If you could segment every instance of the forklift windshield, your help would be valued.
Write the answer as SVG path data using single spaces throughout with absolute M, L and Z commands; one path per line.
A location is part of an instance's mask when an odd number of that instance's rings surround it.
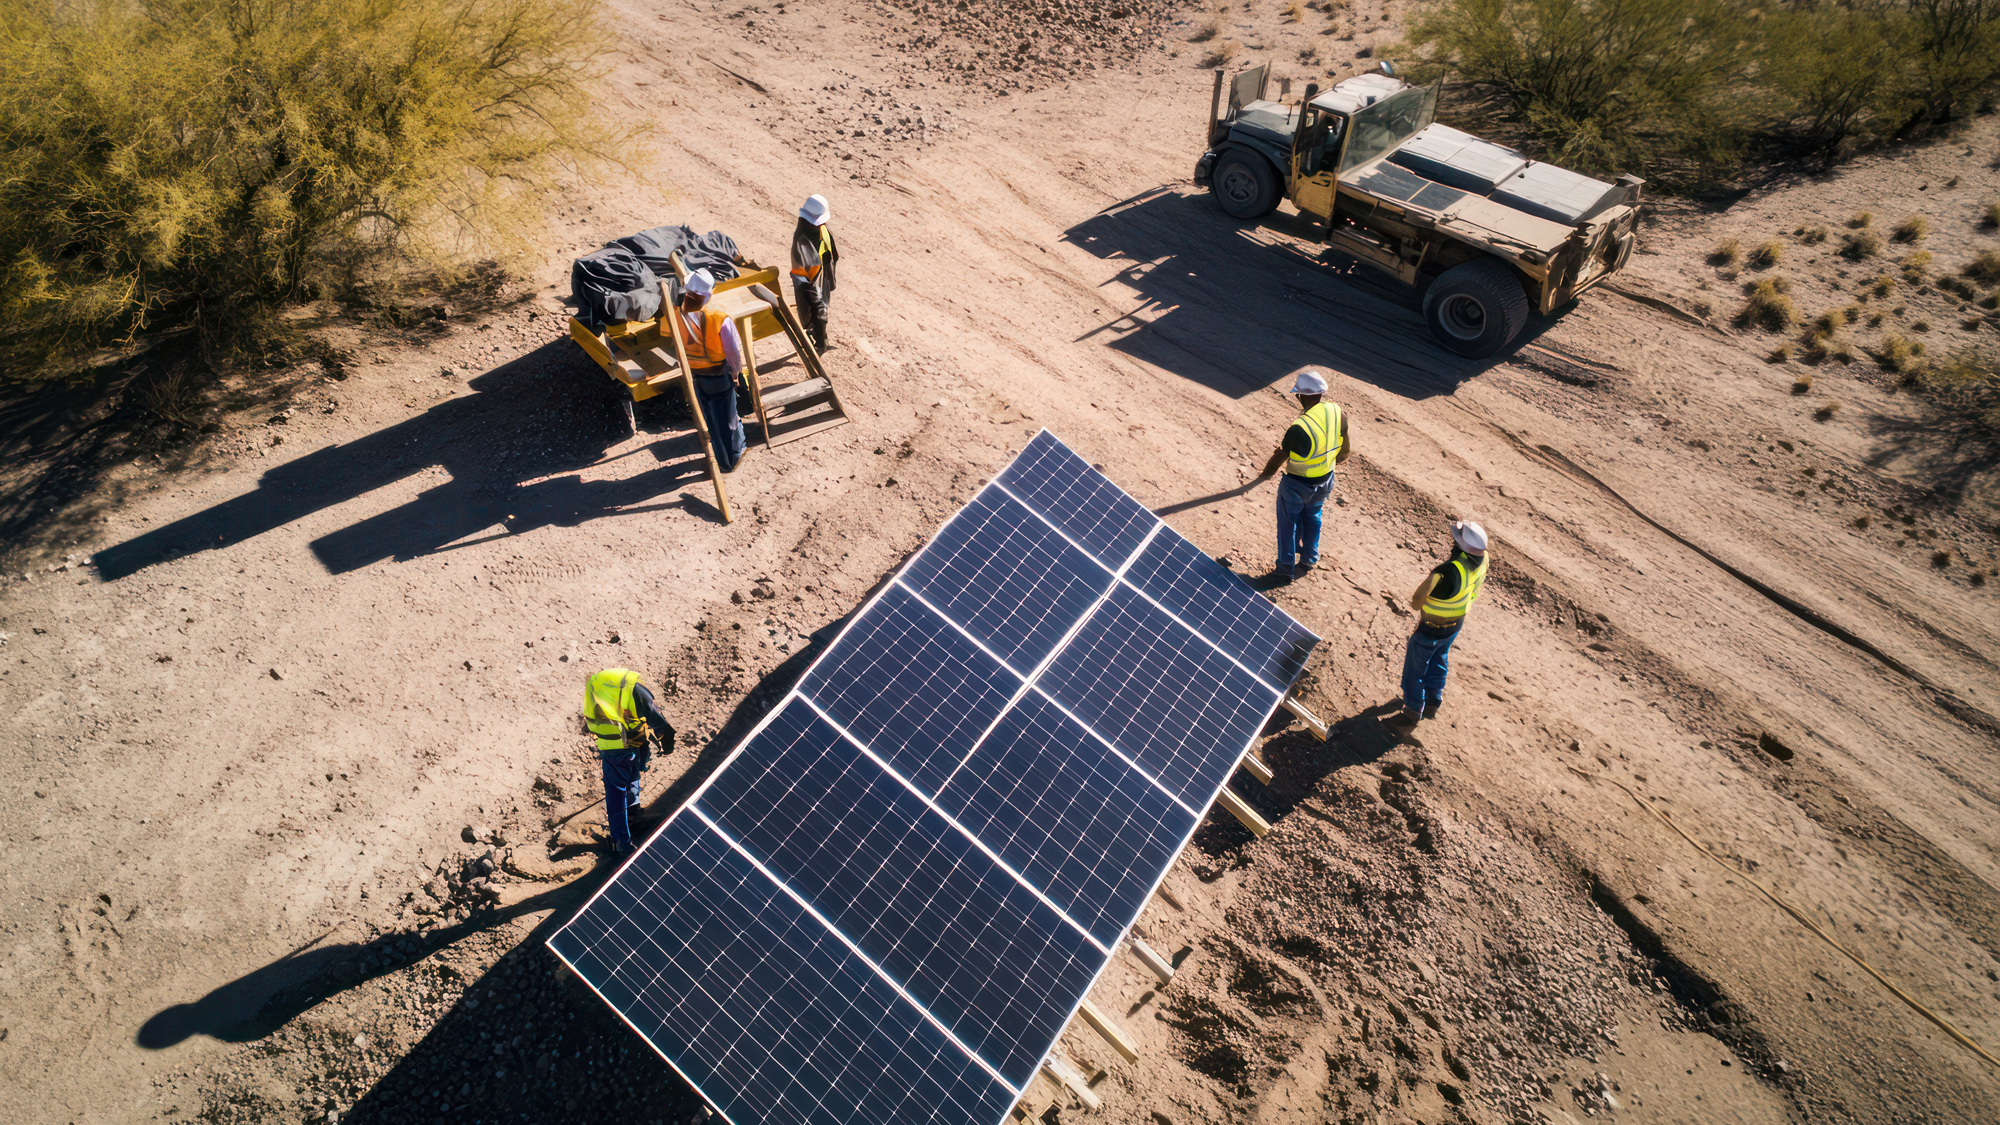
M 1430 124 L 1434 119 L 1438 90 L 1436 86 L 1408 88 L 1354 112 L 1352 116 L 1352 135 L 1340 166 L 1340 173 L 1343 177 L 1356 168 L 1398 147 Z

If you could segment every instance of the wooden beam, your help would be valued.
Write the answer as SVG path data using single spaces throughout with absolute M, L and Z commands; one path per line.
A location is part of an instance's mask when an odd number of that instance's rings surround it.
M 1137 1051 L 1126 1034 L 1106 1015 L 1087 999 L 1082 1003 L 1080 1011 L 1087 1023 L 1128 1062 L 1135 1062 L 1139 1059 Z
M 1272 782 L 1274 775 L 1269 766 L 1261 761 L 1253 752 L 1245 756 L 1242 763 L 1242 768 L 1251 774 L 1259 783 L 1268 785 Z
M 1128 947 L 1137 959 L 1158 978 L 1163 987 L 1170 983 L 1176 971 L 1173 965 L 1154 950 L 1142 939 L 1135 935 L 1128 938 Z
M 734 521 L 697 388 L 687 354 L 678 308 L 669 304 L 670 292 L 668 284 L 663 279 L 660 283 L 663 305 L 662 319 L 669 323 L 670 333 L 688 401 L 700 436 L 707 466 L 725 525 Z M 680 270 L 679 256 L 677 251 L 670 261 Z M 730 410 L 735 411 L 734 388 L 732 383 Z
M 1086 1079 L 1078 1069 L 1060 1054 L 1052 1053 L 1041 1069 L 1062 1086 L 1067 1087 L 1087 1109 L 1094 1111 L 1102 1107 L 1102 1100 L 1090 1087 Z
M 1281 701 L 1284 707 L 1298 717 L 1311 733 L 1320 741 L 1325 742 L 1330 734 L 1328 724 L 1314 714 L 1289 693 Z
M 1271 832 L 1272 826 L 1231 790 L 1225 787 L 1218 796 L 1217 803 L 1234 816 L 1257 837 L 1261 838 Z

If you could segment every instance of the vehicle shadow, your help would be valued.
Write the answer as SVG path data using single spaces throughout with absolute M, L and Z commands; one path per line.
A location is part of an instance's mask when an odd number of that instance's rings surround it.
M 1411 399 L 1451 393 L 1460 384 L 1507 360 L 1511 354 L 1547 330 L 1554 318 L 1533 317 L 1508 350 L 1482 360 L 1467 360 L 1435 344 L 1422 318 L 1422 289 L 1404 287 L 1373 268 L 1317 244 L 1317 227 L 1293 213 L 1275 212 L 1256 224 L 1228 218 L 1204 192 L 1164 186 L 1120 202 L 1067 229 L 1064 240 L 1100 258 L 1132 263 L 1112 278 L 1139 291 L 1142 302 L 1077 338 L 1103 340 L 1108 346 L 1232 397 L 1243 397 L 1302 366 L 1317 363 Z
M 2000 468 L 2000 435 L 1982 410 L 1928 406 L 1912 417 L 1874 416 L 1867 421 L 1868 430 L 1881 444 L 1865 461 L 1878 468 L 1893 463 L 1923 481 L 1936 494 L 1952 504 L 1961 503 L 1970 494 L 2000 495 L 1995 488 L 1994 475 Z
M 639 452 L 660 462 L 658 468 L 619 479 L 585 479 L 583 474 L 626 436 L 611 382 L 573 344 L 557 339 L 470 380 L 470 395 L 456 395 L 413 417 L 351 442 L 322 448 L 267 471 L 247 493 L 97 552 L 94 560 L 102 580 L 121 579 L 159 562 L 204 550 L 226 548 L 439 467 L 451 478 L 408 501 L 314 540 L 309 546 L 328 571 L 341 574 L 388 558 L 407 562 L 489 529 L 495 538 L 550 525 L 571 526 L 598 519 L 678 507 L 718 520 L 716 509 L 689 492 L 669 500 L 658 499 L 706 479 L 706 467 L 697 435 L 665 423 L 662 409 L 641 411 L 642 429 L 676 431 Z

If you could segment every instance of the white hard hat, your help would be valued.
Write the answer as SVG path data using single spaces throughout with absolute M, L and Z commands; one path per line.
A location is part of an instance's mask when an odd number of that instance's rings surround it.
M 1488 538 L 1482 527 L 1477 522 L 1466 521 L 1452 523 L 1452 533 L 1454 541 L 1464 550 L 1472 554 L 1484 554 L 1488 546 Z
M 712 294 L 714 290 L 714 280 L 711 273 L 705 269 L 700 269 L 690 274 L 685 283 L 686 292 L 693 295 L 706 297 Z
M 824 225 L 830 217 L 830 207 L 824 196 L 818 194 L 810 195 L 799 210 L 799 216 L 815 225 Z
M 1327 389 L 1327 383 L 1323 374 L 1313 369 L 1306 369 L 1297 375 L 1291 394 L 1324 394 Z

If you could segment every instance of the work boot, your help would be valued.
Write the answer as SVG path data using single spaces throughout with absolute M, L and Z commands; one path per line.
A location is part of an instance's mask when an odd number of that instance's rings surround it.
M 1290 582 L 1295 576 L 1294 564 L 1287 562 L 1279 562 L 1274 564 L 1271 577 L 1278 582 Z
M 1441 701 L 1434 701 L 1425 708 L 1422 714 L 1423 720 L 1436 720 L 1441 705 Z

